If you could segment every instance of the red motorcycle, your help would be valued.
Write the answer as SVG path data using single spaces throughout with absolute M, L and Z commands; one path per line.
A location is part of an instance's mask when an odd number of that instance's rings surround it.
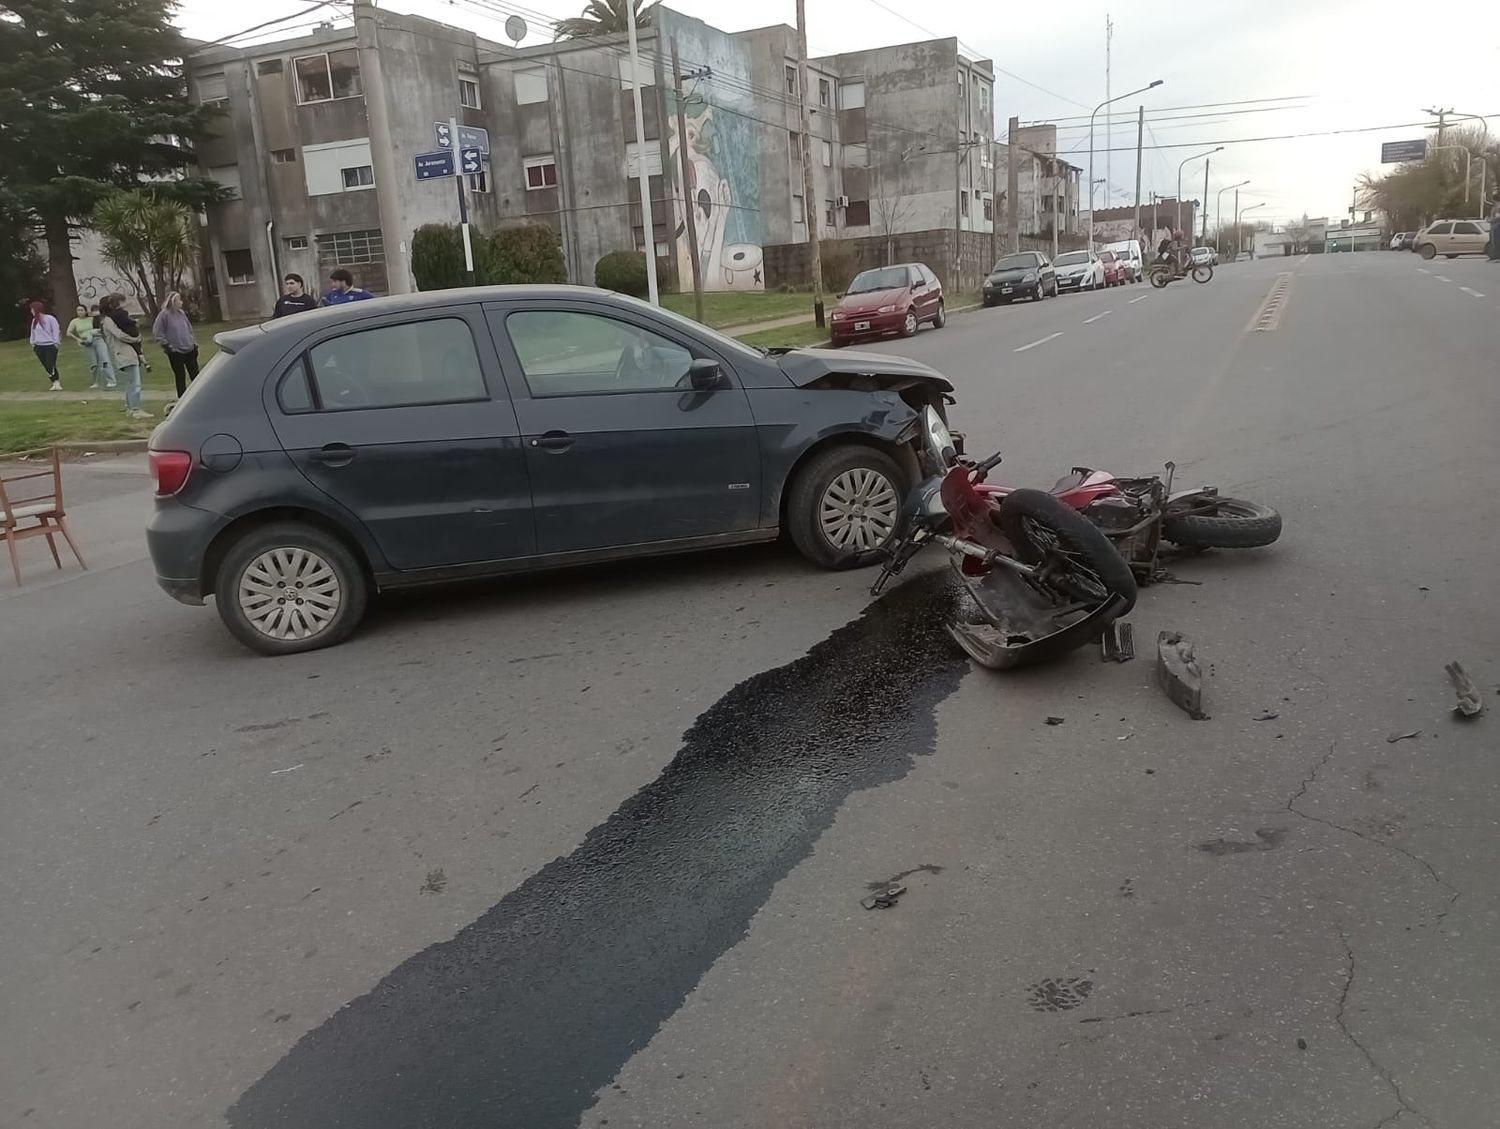
M 946 548 L 973 606 L 947 625 L 951 635 L 970 656 L 986 667 L 1006 669 L 1049 659 L 1099 638 L 1108 623 L 1128 612 L 1137 598 L 1137 575 L 1144 583 L 1159 577 L 1158 560 L 1163 540 L 1191 548 L 1260 546 L 1278 539 L 1281 517 L 1266 506 L 1221 496 L 1211 486 L 1172 495 L 1173 464 L 1167 463 L 1167 476 L 1125 479 L 1079 467 L 1047 492 L 989 484 L 985 477 L 1002 460 L 999 452 L 978 464 L 962 460 L 942 418 L 930 407 L 924 411 L 924 456 L 930 475 L 910 492 L 903 511 L 901 530 L 871 591 L 876 596 L 922 547 L 932 542 Z

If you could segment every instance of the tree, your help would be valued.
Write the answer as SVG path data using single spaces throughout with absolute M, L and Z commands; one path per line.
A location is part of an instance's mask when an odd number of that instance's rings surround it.
M 628 32 L 628 12 L 633 11 L 637 28 L 650 26 L 655 2 L 643 6 L 643 0 L 590 0 L 578 16 L 562 20 L 556 24 L 556 36 L 560 39 L 574 39 Z
M 898 185 L 893 185 L 883 171 L 877 171 L 872 178 L 871 218 L 873 227 L 884 238 L 885 244 L 884 256 L 886 265 L 890 264 L 894 257 L 894 236 L 905 230 L 915 211 L 915 203 L 910 196 L 901 194 Z
M 1381 212 L 1388 226 L 1395 230 L 1411 230 L 1442 216 L 1480 215 L 1487 201 L 1495 196 L 1500 168 L 1500 144 L 1490 141 L 1477 127 L 1462 127 L 1449 130 L 1442 149 L 1431 147 L 1424 161 L 1403 163 L 1384 175 L 1363 174 L 1359 182 L 1360 205 Z M 1466 193 L 1464 154 L 1448 147 L 1457 146 L 1469 150 L 1469 179 Z
M 98 202 L 91 214 L 90 223 L 102 238 L 102 253 L 105 260 L 136 283 L 144 307 L 153 318 L 168 292 L 183 289 L 183 277 L 198 251 L 193 213 L 185 205 L 169 199 L 159 199 L 144 190 L 115 191 Z
M 194 156 L 184 139 L 198 134 L 217 111 L 188 102 L 181 60 L 186 45 L 171 21 L 175 5 L 161 0 L 0 0 L 0 163 L 8 190 L 31 224 L 43 231 L 47 245 L 51 295 L 56 308 L 72 308 L 77 298 L 69 234 L 110 191 L 173 175 L 193 164 Z M 192 205 L 227 198 L 221 186 L 197 176 L 157 184 L 154 191 Z
M 22 211 L 0 193 L 0 341 L 22 336 L 29 321 L 29 313 L 22 315 L 28 303 L 44 294 L 46 289 L 46 267 L 33 248 L 30 225 Z

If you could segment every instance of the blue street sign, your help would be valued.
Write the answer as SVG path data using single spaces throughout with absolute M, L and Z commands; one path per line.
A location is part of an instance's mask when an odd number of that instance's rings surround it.
M 479 148 L 461 147 L 460 152 L 460 167 L 462 172 L 466 174 L 476 174 L 482 171 L 482 154 Z
M 460 126 L 458 130 L 460 148 L 478 148 L 483 155 L 488 156 L 490 152 L 490 144 L 487 130 L 476 127 Z M 452 148 L 452 139 L 449 124 L 445 122 L 434 122 L 435 143 L 439 148 Z
M 1383 143 L 1381 149 L 1381 163 L 1392 163 L 1412 161 L 1421 161 L 1425 159 L 1427 142 L 1424 138 L 1414 140 Z
M 414 159 L 417 180 L 423 180 L 453 176 L 455 172 L 451 149 L 419 154 Z

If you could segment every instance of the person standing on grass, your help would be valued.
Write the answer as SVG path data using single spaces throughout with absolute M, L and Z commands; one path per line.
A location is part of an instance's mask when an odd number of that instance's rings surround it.
M 174 375 L 178 398 L 184 395 L 188 384 L 197 377 L 199 371 L 198 350 L 191 323 L 185 311 L 181 292 L 173 291 L 168 294 L 165 302 L 154 322 L 152 330 L 154 336 L 165 352 Z
M 321 298 L 320 306 L 335 306 L 373 298 L 372 294 L 355 286 L 353 276 L 347 269 L 339 268 L 331 272 L 330 277 L 331 289 Z
M 114 367 L 112 363 L 107 339 L 101 327 L 101 314 L 99 304 L 94 304 L 89 309 L 92 332 L 88 345 L 94 382 L 90 387 L 113 391 L 117 386 Z
M 75 316 L 66 329 L 66 336 L 76 341 L 84 353 L 91 371 L 91 381 L 90 388 L 96 389 L 100 387 L 96 364 L 91 344 L 95 334 L 94 325 L 88 314 L 87 308 L 80 304 L 75 308 Z
M 140 343 L 139 330 L 124 308 L 126 299 L 123 293 L 115 293 L 108 296 L 101 305 L 101 327 L 107 339 L 114 366 L 124 387 L 125 414 L 132 419 L 149 419 L 151 415 L 142 408 L 141 357 L 137 350 Z
M 318 295 L 306 292 L 304 279 L 296 273 L 287 273 L 283 281 L 284 294 L 275 303 L 272 317 L 275 319 L 318 308 L 321 303 Z
M 61 338 L 61 331 L 57 318 L 46 312 L 44 303 L 34 299 L 29 306 L 32 317 L 30 332 L 30 342 L 37 357 L 49 377 L 51 391 L 62 391 L 57 366 L 58 355 Z

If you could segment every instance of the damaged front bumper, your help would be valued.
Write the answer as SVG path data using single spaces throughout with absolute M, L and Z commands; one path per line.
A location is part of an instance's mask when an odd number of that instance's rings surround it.
M 972 600 L 977 615 L 955 619 L 947 626 L 951 636 L 970 657 L 986 668 L 1001 670 L 1047 661 L 1099 638 L 1110 621 L 1126 611 L 1126 599 L 1116 594 L 1097 606 L 1057 604 L 1035 589 L 1018 572 L 1002 567 L 993 568 L 980 576 L 969 576 L 954 562 L 956 572 Z

